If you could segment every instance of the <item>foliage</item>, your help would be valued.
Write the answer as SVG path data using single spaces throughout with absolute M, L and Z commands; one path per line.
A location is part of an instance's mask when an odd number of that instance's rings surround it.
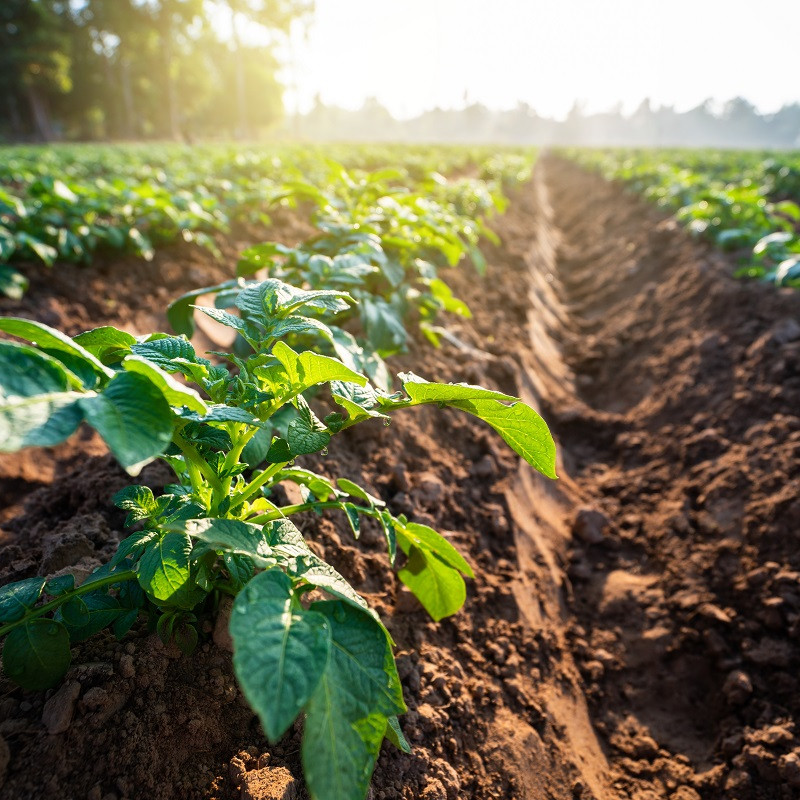
M 158 457 L 170 465 L 177 479 L 157 497 L 147 486 L 131 485 L 114 496 L 134 531 L 122 541 L 113 559 L 77 587 L 71 577 L 26 579 L 0 589 L 0 635 L 6 636 L 2 665 L 6 675 L 27 689 L 43 689 L 60 681 L 70 664 L 70 645 L 109 627 L 120 638 L 145 613 L 162 636 L 189 652 L 198 641 L 197 619 L 227 595 L 235 598 L 230 626 L 236 674 L 269 739 L 279 739 L 302 711 L 306 718 L 303 754 L 308 788 L 316 800 L 363 799 L 383 736 L 399 742 L 396 717 L 405 709 L 388 633 L 362 596 L 312 548 L 290 518 L 302 512 L 334 509 L 344 513 L 356 538 L 366 518 L 384 531 L 389 562 L 435 620 L 455 613 L 466 599 L 465 577 L 473 577 L 472 568 L 448 540 L 429 527 L 392 514 L 382 501 L 349 480 L 317 474 L 296 464 L 301 456 L 327 450 L 335 436 L 355 425 L 377 419 L 387 423 L 395 411 L 427 403 L 462 410 L 490 424 L 513 449 L 546 476 L 555 477 L 554 443 L 541 417 L 515 397 L 466 384 L 433 384 L 411 373 L 400 376 L 402 390 L 389 394 L 337 358 L 292 348 L 284 341 L 306 319 L 324 320 L 354 303 L 343 291 L 302 289 L 274 279 L 246 284 L 235 299 L 245 318 L 204 310 L 242 334 L 249 347 L 246 354 L 225 353 L 218 364 L 198 355 L 187 339 L 160 333 L 137 337 L 108 326 L 70 337 L 37 322 L 1 317 L 0 330 L 23 341 L 0 340 L 0 441 L 5 451 L 61 443 L 84 421 L 97 431 L 131 476 Z M 287 481 L 301 487 L 302 503 L 281 505 L 276 488 Z
M 748 152 L 592 150 L 572 150 L 568 154 L 580 162 L 598 169 L 608 178 L 622 180 L 649 199 L 670 210 L 692 233 L 708 237 L 718 246 L 741 254 L 743 263 L 736 276 L 762 279 L 780 286 L 800 287 L 800 178 L 800 163 L 795 155 Z
M 281 88 L 277 79 L 276 46 L 285 40 L 291 21 L 304 22 L 313 8 L 311 0 L 284 0 L 268 3 L 255 0 L 4 0 L 0 13 L 0 85 L 8 110 L 0 124 L 0 134 L 16 140 L 96 139 L 157 137 L 177 139 L 200 135 L 247 137 L 272 125 L 282 116 Z M 243 26 L 259 34 L 258 47 L 238 35 Z
M 405 149 L 389 156 L 384 148 L 344 148 L 332 151 L 346 162 L 342 167 L 316 151 L 292 146 L 270 149 L 217 146 L 190 148 L 177 146 L 110 148 L 75 146 L 44 150 L 37 148 L 8 148 L 0 167 L 0 292 L 18 297 L 25 289 L 25 278 L 6 264 L 35 259 L 51 265 L 60 259 L 88 263 L 98 250 L 125 250 L 149 259 L 160 245 L 180 238 L 218 253 L 214 235 L 240 223 L 269 225 L 269 208 L 309 200 L 318 204 L 317 224 L 329 234 L 327 243 L 319 243 L 318 252 L 329 252 L 335 232 L 360 223 L 371 229 L 386 230 L 392 220 L 398 237 L 426 231 L 427 242 L 450 262 L 469 251 L 478 262 L 477 238 L 489 234 L 480 218 L 504 207 L 503 189 L 519 179 L 519 156 L 509 153 L 507 166 L 503 154 L 494 155 L 487 180 L 462 178 L 450 182 L 437 172 L 460 169 L 466 158 L 486 157 L 482 151 L 443 148 L 425 153 Z M 384 157 L 400 165 L 391 176 L 383 169 L 370 176 L 362 172 L 378 163 Z M 383 215 L 383 222 L 373 218 L 376 212 Z M 404 165 L 418 177 L 412 179 Z M 297 275 L 287 272 L 289 281 Z

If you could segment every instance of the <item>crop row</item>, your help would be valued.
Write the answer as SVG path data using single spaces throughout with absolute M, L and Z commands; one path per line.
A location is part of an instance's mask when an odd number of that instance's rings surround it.
M 732 152 L 636 150 L 576 150 L 566 151 L 569 157 L 586 166 L 599 170 L 606 178 L 623 181 L 636 191 L 670 211 L 695 234 L 708 237 L 721 248 L 739 253 L 742 264 L 736 276 L 761 279 L 782 286 L 800 286 L 800 159 L 795 155 Z
M 487 181 L 487 190 L 498 197 L 503 188 L 523 179 L 531 159 L 526 153 L 510 151 L 499 156 L 481 149 L 441 148 L 431 151 L 369 147 L 344 147 L 328 152 L 291 146 L 262 149 L 235 149 L 223 146 L 189 148 L 172 145 L 155 146 L 96 147 L 83 145 L 44 149 L 31 147 L 5 148 L 0 166 L 0 292 L 18 297 L 27 285 L 23 275 L 7 264 L 38 259 L 51 266 L 56 260 L 89 262 L 98 250 L 125 250 L 150 260 L 159 245 L 181 239 L 218 253 L 213 235 L 237 223 L 269 224 L 270 203 L 285 196 L 285 183 L 301 181 L 323 186 L 335 179 L 336 166 L 330 167 L 334 155 L 347 167 L 369 169 L 380 163 L 398 164 L 404 183 L 435 190 L 434 174 L 465 174 L 474 163 L 482 164 L 475 177 Z
M 404 347 L 407 323 L 416 318 L 435 342 L 437 311 L 469 312 L 438 276 L 438 267 L 455 264 L 469 254 L 480 269 L 481 214 L 494 207 L 474 183 L 438 181 L 440 200 L 401 187 L 396 170 L 354 174 L 336 165 L 336 179 L 321 188 L 302 181 L 285 187 L 286 200 L 304 203 L 318 232 L 294 248 L 268 241 L 243 253 L 237 279 L 187 294 L 171 305 L 168 316 L 177 331 L 190 332 L 196 312 L 205 314 L 236 332 L 236 345 L 212 361 L 198 354 L 186 336 L 155 332 L 137 337 L 108 325 L 73 337 L 28 319 L 0 318 L 0 331 L 16 339 L 0 339 L 0 450 L 61 443 L 84 422 L 94 428 L 133 477 L 156 458 L 170 466 L 175 478 L 160 494 L 137 482 L 118 493 L 113 501 L 127 512 L 132 532 L 120 543 L 113 558 L 78 586 L 71 575 L 29 577 L 0 588 L 0 637 L 5 636 L 2 663 L 5 675 L 30 691 L 59 683 L 69 669 L 72 645 L 106 629 L 121 638 L 143 617 L 165 639 L 190 654 L 199 639 L 198 623 L 229 605 L 234 670 L 270 741 L 281 737 L 304 714 L 302 755 L 306 784 L 313 800 L 363 800 L 384 737 L 408 751 L 398 717 L 406 710 L 388 631 L 357 589 L 316 553 L 291 518 L 306 511 L 342 513 L 357 539 L 363 525 L 376 525 L 384 534 L 389 564 L 434 620 L 453 614 L 463 605 L 472 567 L 443 535 L 390 511 L 384 501 L 345 477 L 313 472 L 297 463 L 304 456 L 327 451 L 335 437 L 357 424 L 388 424 L 394 413 L 422 404 L 465 411 L 490 425 L 513 450 L 543 474 L 555 478 L 555 446 L 543 420 L 518 398 L 472 385 L 432 383 L 411 372 L 400 375 L 396 391 L 382 358 Z M 275 489 L 287 481 L 300 488 L 301 503 L 285 504 Z M 211 294 L 215 306 L 195 307 L 200 297 Z M 247 279 L 264 268 L 266 279 Z

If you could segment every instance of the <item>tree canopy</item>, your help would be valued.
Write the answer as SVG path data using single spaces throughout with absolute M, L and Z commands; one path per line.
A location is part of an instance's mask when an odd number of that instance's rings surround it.
M 306 20 L 313 9 L 313 0 L 48 0 L 2 0 L 0 12 L 0 136 L 16 140 L 174 138 L 253 136 L 281 118 L 282 92 L 278 79 L 277 47 L 295 20 Z

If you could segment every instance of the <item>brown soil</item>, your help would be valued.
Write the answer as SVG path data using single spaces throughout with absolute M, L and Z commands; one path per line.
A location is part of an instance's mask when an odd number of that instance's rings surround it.
M 523 467 L 483 425 L 456 412 L 421 409 L 396 417 L 391 427 L 362 426 L 309 466 L 359 479 L 400 511 L 446 531 L 478 568 L 463 612 L 434 625 L 390 573 L 378 532 L 368 529 L 356 544 L 338 517 L 300 519 L 333 565 L 360 588 L 381 613 L 398 644 L 398 663 L 410 711 L 400 721 L 415 750 L 410 757 L 384 746 L 371 790 L 374 800 L 525 798 L 777 800 L 800 795 L 800 740 L 796 731 L 800 621 L 800 561 L 795 535 L 800 513 L 800 296 L 732 282 L 727 263 L 634 196 L 562 162 L 547 158 L 498 226 L 504 247 L 490 250 L 490 274 L 481 281 L 467 268 L 448 277 L 476 314 L 472 321 L 447 322 L 456 339 L 436 352 L 420 344 L 395 364 L 437 379 L 474 381 L 519 394 L 540 406 L 561 443 L 560 482 L 548 482 Z M 121 642 L 104 635 L 77 647 L 65 685 L 45 695 L 22 692 L 0 678 L 0 772 L 6 741 L 11 753 L 2 798 L 265 798 L 291 774 L 299 778 L 299 726 L 277 746 L 269 746 L 235 685 L 228 653 L 213 643 L 210 619 L 197 653 L 190 659 L 164 647 L 143 625 Z M 122 518 L 107 499 L 128 480 L 91 436 L 48 453 L 4 457 L 0 483 L 0 582 L 70 568 L 86 571 L 109 554 L 123 535 Z M 130 312 L 137 276 L 76 271 L 74 281 L 35 284 L 23 313 L 74 330 L 113 321 L 136 328 L 170 297 L 209 278 L 190 274 L 173 253 L 156 262 L 167 292 L 136 302 L 142 317 Z M 118 305 L 87 313 L 93 290 L 113 296 Z M 165 469 L 152 465 L 142 476 L 154 488 L 169 480 Z

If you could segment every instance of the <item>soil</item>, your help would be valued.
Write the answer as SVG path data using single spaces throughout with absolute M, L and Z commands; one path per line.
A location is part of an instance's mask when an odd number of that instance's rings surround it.
M 489 429 L 468 416 L 424 407 L 396 417 L 390 428 L 363 424 L 338 441 L 330 456 L 309 458 L 306 465 L 359 480 L 399 511 L 443 530 L 477 567 L 463 611 L 434 625 L 389 570 L 379 533 L 368 526 L 357 543 L 339 517 L 301 517 L 298 522 L 323 554 L 376 606 L 397 642 L 397 658 L 409 711 L 400 721 L 415 751 L 408 756 L 384 745 L 370 792 L 373 800 L 541 799 L 560 800 L 786 800 L 800 795 L 800 733 L 796 729 L 800 651 L 800 418 L 800 294 L 732 281 L 730 263 L 623 188 L 548 156 L 496 226 L 503 246 L 488 247 L 489 273 L 480 279 L 468 266 L 445 277 L 475 313 L 471 320 L 446 320 L 452 336 L 439 351 L 419 342 L 393 364 L 439 380 L 466 380 L 520 395 L 540 408 L 560 444 L 559 482 L 547 481 L 523 466 Z M 46 694 L 27 693 L 0 680 L 0 797 L 90 800 L 305 797 L 298 754 L 301 722 L 277 746 L 268 745 L 236 685 L 228 652 L 208 619 L 193 658 L 167 648 L 142 625 L 120 642 L 105 634 L 76 647 L 64 685 Z M 122 514 L 108 504 L 110 495 L 129 481 L 91 434 L 81 433 L 61 448 L 3 457 L 0 475 L 0 582 L 67 569 L 86 573 L 112 552 L 123 533 Z M 22 308 L 0 301 L 0 313 L 18 313 L 75 331 L 110 321 L 139 333 L 178 292 L 219 279 L 221 267 L 177 249 L 147 265 L 135 261 L 36 277 Z M 141 478 L 156 489 L 170 479 L 164 467 L 147 467 Z M 137 289 L 155 285 L 165 287 L 145 298 Z

